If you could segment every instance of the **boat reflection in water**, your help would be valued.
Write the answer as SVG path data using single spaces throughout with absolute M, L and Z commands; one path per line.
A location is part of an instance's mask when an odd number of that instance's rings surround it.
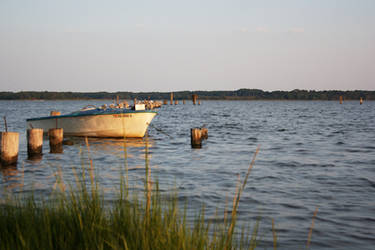
M 133 157 L 133 153 L 144 156 L 145 149 L 147 143 L 147 147 L 150 148 L 154 146 L 154 141 L 148 137 L 140 138 L 128 138 L 124 139 L 124 138 L 120 139 L 114 138 L 92 138 L 94 137 L 87 138 L 88 145 L 86 145 L 86 138 L 75 137 L 71 139 L 74 141 L 74 144 L 79 144 L 82 146 L 86 147 L 88 146 L 91 154 L 100 155 L 110 155 L 118 157 L 124 157 L 124 152 L 131 153 L 126 156 L 130 158 Z

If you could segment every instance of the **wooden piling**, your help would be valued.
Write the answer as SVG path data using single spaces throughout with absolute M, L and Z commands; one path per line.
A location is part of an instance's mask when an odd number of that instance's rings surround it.
M 27 143 L 28 157 L 29 159 L 41 156 L 42 155 L 43 137 L 43 129 L 33 128 L 35 129 L 28 129 L 27 132 Z
M 175 100 L 175 103 L 173 104 L 178 105 L 178 100 Z
M 173 105 L 173 94 L 171 91 L 170 96 L 170 105 Z
M 163 105 L 167 105 L 168 103 L 168 101 L 167 100 L 163 100 Z
M 342 97 L 341 95 L 339 100 L 341 105 L 343 102 L 343 96 Z
M 197 94 L 193 94 L 192 97 L 193 104 L 196 105 L 196 103 L 198 96 Z
M 200 128 L 192 128 L 191 131 L 191 147 L 194 148 L 200 148 L 202 147 L 202 143 L 201 130 Z
M 363 102 L 363 98 L 361 96 L 360 100 L 360 104 L 361 106 Z
M 57 111 L 51 111 L 50 114 L 50 116 L 60 116 L 61 114 L 61 112 Z
M 49 137 L 50 153 L 62 153 L 63 151 L 63 143 L 62 145 L 63 139 L 63 129 L 61 128 L 58 128 L 54 129 L 49 129 L 48 133 Z
M 201 105 L 201 103 L 199 99 L 198 101 L 198 105 Z
M 0 162 L 2 166 L 6 166 L 16 164 L 18 159 L 19 145 L 19 133 L 17 132 L 0 132 Z
M 185 100 L 183 100 L 183 105 L 185 105 Z

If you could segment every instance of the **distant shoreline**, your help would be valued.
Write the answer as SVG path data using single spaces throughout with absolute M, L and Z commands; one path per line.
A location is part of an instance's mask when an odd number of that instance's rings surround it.
M 265 91 L 257 89 L 238 89 L 240 90 L 228 91 L 181 91 L 173 92 L 174 100 L 192 100 L 192 94 L 197 94 L 200 100 L 281 100 L 324 100 L 328 101 L 333 100 L 338 100 L 342 96 L 344 100 L 358 100 L 361 98 L 364 100 L 375 100 L 375 91 L 359 90 L 346 91 L 334 90 L 323 91 L 307 90 L 279 91 Z M 139 100 L 149 99 L 154 100 L 170 100 L 170 92 L 84 92 L 60 92 L 38 91 L 23 91 L 19 92 L 0 92 L 0 100 L 33 100 L 37 101 L 44 100 L 112 100 L 117 98 L 117 96 L 122 100 L 132 100 L 135 98 Z

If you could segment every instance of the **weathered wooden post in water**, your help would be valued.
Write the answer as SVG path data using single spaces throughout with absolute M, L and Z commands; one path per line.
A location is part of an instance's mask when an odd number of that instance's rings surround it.
M 343 96 L 340 96 L 340 104 L 344 103 L 343 102 Z
M 17 163 L 18 158 L 19 144 L 19 133 L 17 132 L 0 132 L 0 162 L 2 166 L 12 165 Z
M 199 128 L 192 128 L 191 131 L 191 144 L 192 148 L 201 148 L 202 146 L 202 140 L 201 129 Z
M 35 129 L 28 129 L 27 132 L 27 145 L 28 157 L 29 159 L 36 158 L 40 157 L 42 155 L 43 137 L 43 129 L 33 128 Z
M 175 105 L 178 105 L 178 100 L 175 100 Z
M 192 97 L 193 104 L 196 105 L 196 103 L 198 96 L 197 94 L 193 94 Z
M 173 93 L 171 91 L 170 98 L 170 105 L 173 105 Z
M 163 105 L 167 105 L 168 101 L 167 103 L 167 100 L 163 100 Z
M 49 129 L 48 133 L 49 137 L 50 153 L 62 153 L 63 151 L 63 129 L 61 128 L 56 128 L 54 129 Z
M 183 100 L 183 105 L 185 105 L 185 100 Z
M 360 105 L 362 105 L 363 101 L 362 96 L 360 99 Z

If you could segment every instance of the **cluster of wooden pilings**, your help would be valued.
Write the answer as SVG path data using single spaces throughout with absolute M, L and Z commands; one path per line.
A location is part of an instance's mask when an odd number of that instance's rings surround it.
M 170 97 L 169 104 L 172 105 L 177 105 L 179 104 L 179 100 L 175 100 L 174 98 L 174 94 L 172 93 L 170 93 Z M 201 103 L 199 99 L 198 101 L 198 96 L 197 94 L 193 94 L 192 97 L 192 101 L 194 105 L 198 104 L 199 106 Z M 163 101 L 163 105 L 168 105 L 168 100 L 164 99 Z M 186 100 L 182 100 L 182 104 L 186 105 Z
M 0 165 L 3 166 L 14 165 L 18 162 L 19 144 L 19 132 L 8 132 L 6 127 L 6 132 L 0 132 Z M 33 128 L 31 129 L 27 129 L 27 149 L 28 159 L 33 160 L 42 158 L 43 152 L 43 129 L 37 128 Z M 49 143 L 50 153 L 63 153 L 63 128 L 54 128 L 48 130 Z
M 343 96 L 339 96 L 339 100 L 340 104 L 343 104 L 344 100 L 344 97 Z M 361 96 L 359 101 L 360 103 L 361 106 L 363 103 L 363 99 Z

